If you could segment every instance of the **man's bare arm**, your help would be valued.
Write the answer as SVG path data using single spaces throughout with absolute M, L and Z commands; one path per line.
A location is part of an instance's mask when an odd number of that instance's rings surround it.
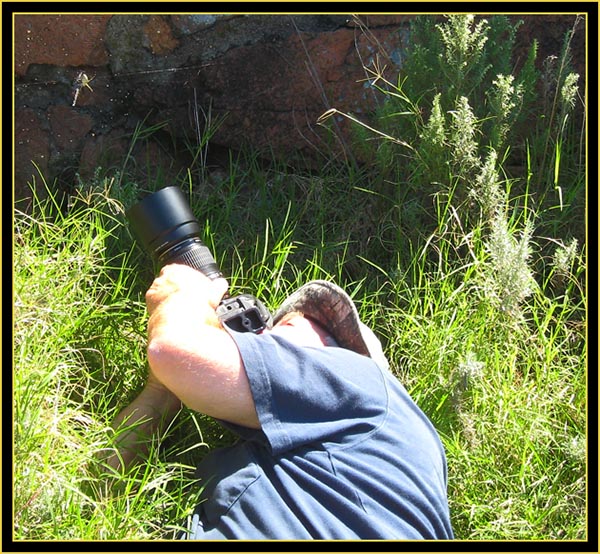
M 171 265 L 164 268 L 147 293 L 146 297 L 150 318 L 148 326 L 148 359 L 151 370 L 157 379 L 189 408 L 213 417 L 252 428 L 260 427 L 245 369 L 235 342 L 219 322 L 215 310 L 227 289 L 227 282 L 223 279 L 212 281 L 194 269 L 180 265 Z
M 227 289 L 227 282 L 223 279 L 212 281 L 194 269 L 181 265 L 170 265 L 162 269 L 145 296 L 150 317 L 148 324 L 148 358 L 150 373 L 147 384 L 133 402 L 119 413 L 111 425 L 117 432 L 117 452 L 104 459 L 114 469 L 128 468 L 145 457 L 152 437 L 161 432 L 172 420 L 183 403 L 189 408 L 213 417 L 252 428 L 260 427 L 244 366 L 235 343 L 219 322 L 215 310 Z
M 181 407 L 181 401 L 160 383 L 151 378 L 141 392 L 132 403 L 122 410 L 113 421 L 111 425 L 116 433 L 116 445 L 117 452 L 112 452 L 103 459 L 109 466 L 116 470 L 126 470 L 144 459 L 147 454 L 152 438 L 163 432 L 173 419 Z

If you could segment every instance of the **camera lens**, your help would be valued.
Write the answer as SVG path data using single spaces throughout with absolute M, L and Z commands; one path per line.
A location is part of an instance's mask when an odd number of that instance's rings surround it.
M 159 268 L 170 263 L 179 263 L 193 267 L 199 270 L 212 280 L 222 276 L 218 267 L 208 248 L 204 245 L 200 238 L 200 225 L 192 212 L 188 202 L 182 191 L 178 187 L 172 186 L 162 189 L 148 196 L 127 211 L 127 216 L 134 231 Z

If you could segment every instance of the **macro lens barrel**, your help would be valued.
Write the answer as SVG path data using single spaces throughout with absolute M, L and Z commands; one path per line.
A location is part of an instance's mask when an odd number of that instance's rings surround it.
M 127 210 L 127 217 L 136 235 L 159 269 L 170 263 L 178 263 L 190 266 L 198 270 L 211 279 L 215 279 L 223 276 L 209 249 L 204 244 L 200 238 L 201 230 L 200 225 L 192 212 L 184 193 L 177 187 L 171 186 L 162 189 L 148 196 Z

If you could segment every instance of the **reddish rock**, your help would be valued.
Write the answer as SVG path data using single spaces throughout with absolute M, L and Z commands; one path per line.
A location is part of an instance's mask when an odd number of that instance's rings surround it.
M 15 173 L 21 184 L 33 174 L 31 159 L 39 162 L 40 168 L 54 173 L 46 176 L 49 183 L 59 174 L 70 180 L 74 171 L 92 171 L 99 165 L 105 168 L 121 164 L 128 143 L 142 119 L 146 129 L 168 122 L 163 132 L 172 144 L 187 144 L 196 136 L 196 118 L 203 131 L 203 112 L 221 123 L 211 139 L 211 146 L 236 149 L 246 144 L 276 153 L 288 163 L 298 161 L 313 164 L 344 151 L 354 125 L 341 116 L 330 117 L 324 127 L 317 124 L 318 118 L 332 107 L 368 123 L 374 108 L 385 99 L 369 82 L 377 68 L 385 69 L 385 76 L 395 83 L 409 41 L 407 24 L 413 16 L 404 14 L 346 16 L 148 15 L 20 15 L 15 17 L 15 71 L 17 79 Z M 518 16 L 525 21 L 517 36 L 517 67 L 535 37 L 540 44 L 538 61 L 550 54 L 559 55 L 565 31 L 574 25 L 575 15 Z M 585 29 L 581 23 L 572 41 L 574 68 L 580 73 L 582 88 L 585 69 Z M 75 107 L 71 106 L 73 95 L 72 81 L 80 68 L 90 77 L 92 90 L 82 87 Z M 110 155 L 102 156 L 101 149 L 110 150 Z M 81 168 L 72 167 L 80 159 Z
M 17 77 L 25 74 L 30 64 L 49 64 L 61 66 L 98 66 L 108 63 L 108 55 L 103 43 L 103 36 L 107 22 L 111 16 L 107 15 L 14 15 L 15 69 Z
M 519 29 L 515 43 L 515 62 L 520 66 L 526 59 L 534 38 L 538 43 L 538 66 L 549 55 L 559 56 L 564 45 L 565 33 L 574 30 L 570 44 L 573 68 L 580 76 L 581 91 L 585 89 L 586 63 L 586 40 L 585 18 L 581 16 L 569 15 L 541 14 L 534 16 L 513 16 L 514 21 L 522 20 L 523 24 Z
M 402 35 L 396 27 L 374 29 L 367 35 L 356 29 L 340 29 L 327 33 L 295 33 L 274 45 L 262 43 L 230 50 L 221 58 L 220 63 L 203 69 L 197 88 L 205 92 L 205 100 L 210 99 L 215 114 L 226 116 L 215 136 L 215 142 L 237 148 L 247 141 L 259 148 L 272 148 L 277 153 L 291 158 L 296 154 L 314 156 L 315 152 L 323 149 L 330 133 L 317 124 L 318 117 L 331 108 L 354 114 L 366 114 L 374 108 L 381 95 L 374 93 L 367 81 L 368 73 L 363 65 L 372 66 L 379 59 L 393 72 L 395 63 L 388 54 L 401 48 Z M 348 120 L 338 118 L 334 123 L 338 132 L 348 130 Z M 269 67 L 268 71 L 248 71 L 248 67 Z M 341 141 L 349 140 L 348 132 L 344 132 Z
M 170 20 L 176 33 L 180 35 L 187 35 L 196 33 L 214 25 L 218 22 L 242 16 L 238 15 L 216 14 L 196 14 L 194 15 L 189 14 L 185 15 L 171 15 Z
M 59 105 L 61 106 L 52 106 L 48 111 L 48 118 L 52 134 L 52 138 L 56 147 L 60 151 L 79 151 L 82 146 L 82 140 L 91 129 L 93 125 L 93 119 L 88 115 L 80 113 L 69 106 Z
M 15 112 L 15 149 L 19 154 L 19 159 L 15 165 L 15 199 L 30 197 L 30 189 L 28 183 L 40 182 L 41 178 L 39 172 L 44 176 L 47 172 L 50 153 L 48 132 L 43 129 L 43 122 L 35 111 L 31 109 L 22 109 Z M 43 187 L 36 187 L 41 197 L 45 196 Z
M 148 46 L 154 55 L 163 55 L 169 53 L 177 46 L 179 42 L 173 35 L 171 29 L 164 19 L 159 16 L 154 15 L 149 17 L 148 21 L 144 26 L 144 33 L 148 42 Z
M 348 26 L 353 27 L 360 27 L 366 30 L 376 27 L 394 26 L 396 28 L 408 22 L 415 17 L 414 15 L 402 14 L 382 14 L 376 15 L 361 14 L 357 15 L 353 15 L 348 21 Z
M 129 133 L 120 127 L 104 134 L 99 134 L 91 133 L 86 136 L 83 145 L 80 160 L 79 172 L 82 179 L 86 179 L 92 177 L 98 168 L 106 169 L 113 167 L 120 167 L 125 161 L 130 141 L 126 138 Z

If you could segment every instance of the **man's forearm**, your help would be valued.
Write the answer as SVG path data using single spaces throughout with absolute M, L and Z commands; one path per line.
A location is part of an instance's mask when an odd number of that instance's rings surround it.
M 162 432 L 171 421 L 181 407 L 181 403 L 178 398 L 160 384 L 150 381 L 131 404 L 122 410 L 111 424 L 116 433 L 116 446 L 118 453 L 114 452 L 104 460 L 111 468 L 119 470 L 128 469 L 141 460 L 147 455 L 150 442 L 154 436 Z

